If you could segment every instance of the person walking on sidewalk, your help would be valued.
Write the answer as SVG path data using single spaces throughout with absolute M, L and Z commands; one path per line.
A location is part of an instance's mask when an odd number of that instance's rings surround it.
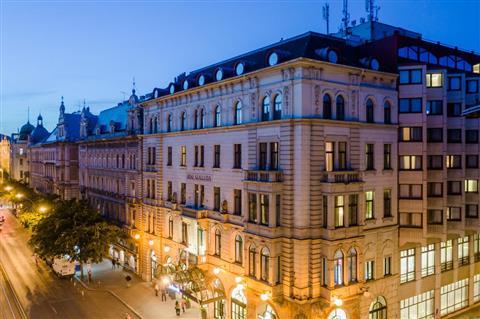
M 115 269 L 116 267 L 116 261 L 113 257 L 112 259 L 112 269 Z
M 156 297 L 158 297 L 159 290 L 159 286 L 157 282 L 156 282 L 154 286 L 155 294 Z
M 178 301 L 175 302 L 175 307 L 176 315 L 179 316 L 180 316 L 180 306 Z
M 181 303 L 181 307 L 184 314 L 186 310 L 186 302 L 184 298 L 182 298 L 180 302 Z
M 165 301 L 167 301 L 166 289 L 164 288 L 162 288 L 161 292 L 161 296 L 162 302 Z

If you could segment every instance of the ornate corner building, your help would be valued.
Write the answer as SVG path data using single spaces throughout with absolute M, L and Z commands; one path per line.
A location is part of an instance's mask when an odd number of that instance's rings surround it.
M 480 305 L 480 236 L 478 178 L 480 95 L 480 55 L 424 40 L 416 33 L 370 20 L 336 35 L 306 33 L 180 76 L 168 85 L 139 98 L 133 92 L 130 99 L 93 117 L 86 108 L 78 117 L 78 138 L 67 143 L 71 148 L 70 168 L 78 164 L 78 197 L 86 198 L 106 216 L 123 224 L 132 238 L 111 247 L 110 254 L 148 281 L 167 280 L 201 307 L 202 317 L 219 319 L 324 318 L 449 318 Z M 61 142 L 46 140 L 30 148 L 31 182 L 38 190 L 55 191 L 34 172 L 49 172 L 46 159 L 39 161 L 34 153 Z M 56 177 L 68 166 L 55 162 Z

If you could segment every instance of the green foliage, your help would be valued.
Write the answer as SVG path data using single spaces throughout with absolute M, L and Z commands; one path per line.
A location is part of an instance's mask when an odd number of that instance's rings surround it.
M 117 242 L 119 238 L 124 237 L 125 233 L 118 226 L 110 224 L 102 218 L 99 212 L 91 208 L 86 201 L 68 200 L 70 201 L 57 201 L 53 210 L 42 219 L 33 228 L 33 233 L 30 241 L 36 253 L 43 257 L 52 258 L 68 255 L 72 261 L 77 261 L 81 263 L 89 262 L 100 262 L 107 251 L 110 244 Z

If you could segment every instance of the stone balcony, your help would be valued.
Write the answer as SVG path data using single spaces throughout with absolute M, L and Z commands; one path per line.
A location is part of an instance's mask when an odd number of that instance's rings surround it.
M 207 218 L 208 214 L 207 210 L 204 209 L 206 208 L 198 208 L 182 206 L 180 210 L 181 211 L 181 215 L 188 218 L 197 219 L 202 219 Z
M 245 170 L 244 181 L 248 182 L 271 183 L 279 183 L 283 182 L 283 174 L 281 171 L 269 170 Z
M 357 183 L 361 183 L 363 182 L 362 175 L 360 171 L 332 171 L 328 172 L 324 172 L 321 177 L 321 182 L 324 183 L 339 183 L 346 184 Z

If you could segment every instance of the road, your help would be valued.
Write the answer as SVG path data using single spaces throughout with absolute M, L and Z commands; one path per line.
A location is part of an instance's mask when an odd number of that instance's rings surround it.
M 16 218 L 6 210 L 0 210 L 0 213 L 7 217 L 0 233 L 0 263 L 5 270 L 6 276 L 11 283 L 21 305 L 28 318 L 35 319 L 82 319 L 89 318 L 124 319 L 126 312 L 130 313 L 127 308 L 109 293 L 100 291 L 85 291 L 79 284 L 69 280 L 57 278 L 52 272 L 48 266 L 41 262 L 37 266 L 31 249 L 28 244 L 29 235 L 18 222 Z M 0 314 L 6 313 L 4 318 L 22 319 L 17 308 L 15 308 L 14 297 L 5 282 L 6 278 L 2 278 L 0 289 L 4 286 L 5 290 L 0 291 L 0 305 L 2 309 Z

